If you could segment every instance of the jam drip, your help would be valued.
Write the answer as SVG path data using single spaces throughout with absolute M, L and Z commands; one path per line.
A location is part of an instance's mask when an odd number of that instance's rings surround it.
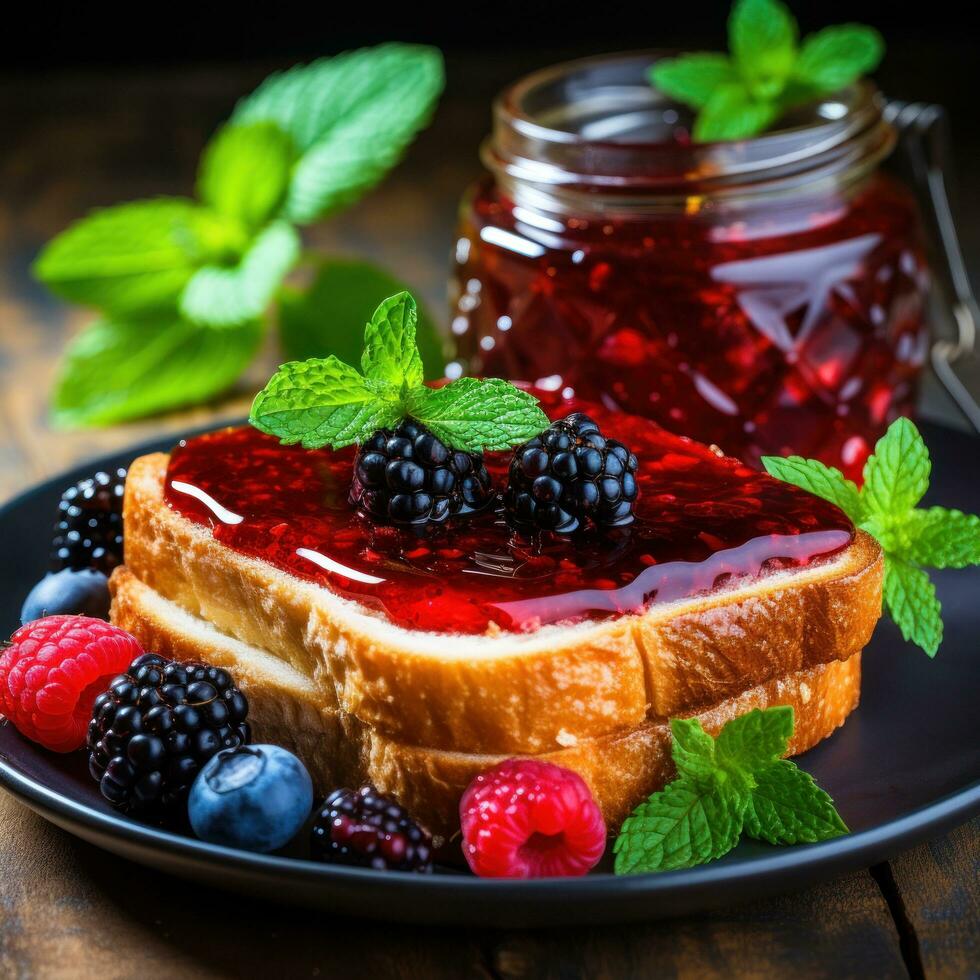
M 607 437 L 620 439 L 639 456 L 637 520 L 630 528 L 566 538 L 546 534 L 535 540 L 512 531 L 500 511 L 421 533 L 375 524 L 357 515 L 348 503 L 354 450 L 312 452 L 285 446 L 251 428 L 226 429 L 180 443 L 172 455 L 166 482 L 166 500 L 177 513 L 210 528 L 218 542 L 374 608 L 399 626 L 430 631 L 480 634 L 489 630 L 526 631 L 544 624 L 599 619 L 701 594 L 785 568 L 801 567 L 833 557 L 852 541 L 854 530 L 846 516 L 831 504 L 714 453 L 709 447 L 669 434 L 650 421 L 544 392 L 536 392 L 552 419 L 580 410 L 594 417 Z M 509 453 L 489 454 L 487 465 L 497 489 L 505 487 Z

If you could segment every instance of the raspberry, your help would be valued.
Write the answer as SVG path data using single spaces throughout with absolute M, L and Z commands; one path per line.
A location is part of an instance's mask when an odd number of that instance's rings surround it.
M 638 490 L 635 477 L 638 460 L 622 443 L 604 437 L 595 421 L 581 413 L 575 413 L 554 423 L 544 432 L 516 449 L 510 466 L 508 486 L 503 500 L 512 523 L 531 529 L 569 534 L 589 523 L 601 528 L 622 527 L 634 522 L 633 506 Z
M 485 509 L 494 499 L 490 479 L 481 454 L 453 451 L 417 422 L 407 418 L 395 430 L 379 429 L 362 446 L 356 457 L 350 500 L 366 517 L 403 525 L 423 525 L 427 523 L 442 523 L 451 517 L 468 515 Z
M 0 715 L 5 715 L 21 734 L 54 751 L 69 752 L 82 747 L 93 705 L 98 695 L 107 688 L 114 677 L 142 652 L 138 641 L 128 633 L 101 620 L 83 616 L 59 615 L 30 622 L 14 633 L 9 646 L 0 655 Z
M 473 872 L 479 876 L 522 878 L 566 876 L 581 876 L 594 867 L 604 853 L 607 833 L 601 812 L 586 784 L 578 774 L 553 764 L 529 759 L 509 759 L 475 778 L 463 794 L 460 809 L 464 856 Z
M 51 549 L 51 570 L 56 571 L 66 568 L 74 569 L 95 568 L 107 576 L 123 559 L 123 532 L 122 509 L 127 470 L 121 468 L 112 473 L 100 472 L 67 489 L 62 496 Z
M 322 861 L 385 870 L 431 873 L 432 839 L 428 832 L 413 820 L 401 806 L 368 784 L 355 791 L 347 789 L 337 789 L 326 799 L 315 820 L 311 836 L 311 847 L 314 858 Z

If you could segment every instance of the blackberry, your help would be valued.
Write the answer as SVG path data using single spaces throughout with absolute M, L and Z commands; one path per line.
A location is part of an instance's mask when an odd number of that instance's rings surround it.
M 504 498 L 506 510 L 513 523 L 527 528 L 569 534 L 588 524 L 601 528 L 622 527 L 634 522 L 633 505 L 637 495 L 636 471 L 638 464 L 636 456 L 615 439 L 605 439 L 595 421 L 581 413 L 575 413 L 554 423 L 542 433 L 516 449 L 510 466 L 508 485 Z
M 361 447 L 356 457 L 350 501 L 364 516 L 394 524 L 413 525 L 444 522 L 450 518 L 479 512 L 489 506 L 494 498 L 490 479 L 481 454 L 451 450 L 423 426 L 407 418 L 393 430 L 379 429 Z
M 123 561 L 123 532 L 122 509 L 126 470 L 120 467 L 112 473 L 100 472 L 67 489 L 62 496 L 58 510 L 58 519 L 54 529 L 50 560 L 51 570 L 93 568 L 107 575 Z
M 90 774 L 98 781 L 104 798 L 124 811 L 149 816 L 167 816 L 183 803 L 200 768 L 219 751 L 249 743 L 250 733 L 246 722 L 248 703 L 227 671 L 201 664 L 181 664 L 154 654 L 143 654 L 95 700 L 87 737 Z
M 432 872 L 432 839 L 430 834 L 412 819 L 402 807 L 369 784 L 357 790 L 337 789 L 327 798 L 315 819 L 311 835 L 311 848 L 314 859 L 329 862 L 377 869 L 428 873 Z

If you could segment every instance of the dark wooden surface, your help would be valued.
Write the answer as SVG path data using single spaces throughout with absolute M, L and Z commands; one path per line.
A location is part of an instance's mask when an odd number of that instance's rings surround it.
M 113 858 L 60 832 L 0 792 L 0 978 L 181 976 L 610 977 L 651 976 L 980 977 L 980 820 L 874 868 L 795 894 L 715 913 L 641 926 L 524 933 L 471 930 L 435 931 L 352 921 L 278 907 L 192 886 Z M 144 196 L 190 191 L 197 154 L 212 129 L 269 66 L 0 80 L 0 497 L 0 501 L 70 464 L 159 433 L 176 433 L 198 423 L 244 414 L 251 389 L 277 361 L 273 346 L 238 392 L 212 406 L 159 420 L 82 433 L 55 432 L 47 424 L 46 401 L 57 353 L 88 316 L 53 301 L 29 276 L 29 262 L 44 241 L 91 207 Z M 423 136 L 391 179 L 358 206 L 308 235 L 310 244 L 336 253 L 371 255 L 411 283 L 435 311 L 442 312 L 456 200 L 477 171 L 476 148 L 487 127 L 489 98 L 506 79 L 551 57 L 540 50 L 524 58 L 459 58 L 450 63 L 450 87 L 434 126 Z M 976 132 L 963 139 L 962 170 L 976 152 Z M 964 200 L 971 214 L 977 211 L 978 180 L 968 185 Z M 935 92 L 899 92 L 899 96 L 937 98 Z M 968 249 L 976 240 L 975 223 L 968 223 Z

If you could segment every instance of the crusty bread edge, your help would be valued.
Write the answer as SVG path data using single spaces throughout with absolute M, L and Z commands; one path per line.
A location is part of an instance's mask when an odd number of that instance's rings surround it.
M 473 777 L 507 757 L 502 754 L 471 754 L 402 744 L 330 706 L 324 707 L 316 684 L 272 655 L 226 635 L 156 593 L 124 568 L 113 573 L 112 621 L 134 634 L 146 648 L 180 660 L 200 660 L 232 670 L 249 699 L 256 740 L 279 744 L 297 753 L 305 762 L 321 795 L 340 785 L 354 785 L 368 780 L 392 795 L 436 833 L 446 837 L 458 829 L 458 799 Z M 611 830 L 615 830 L 632 808 L 674 776 L 667 719 L 655 719 L 615 734 L 587 740 L 537 756 L 576 771 L 587 781 Z M 715 734 L 728 720 L 750 710 L 780 704 L 795 707 L 795 730 L 787 754 L 801 753 L 832 733 L 858 704 L 860 688 L 860 653 L 847 660 L 818 665 L 769 681 L 695 713 L 707 730 Z
M 168 456 L 156 454 L 135 460 L 127 482 L 125 513 L 127 566 L 142 582 L 227 634 L 278 656 L 320 685 L 325 701 L 399 742 L 478 753 L 543 752 L 582 740 L 631 729 L 645 721 L 714 703 L 767 680 L 832 660 L 845 660 L 864 647 L 880 614 L 881 552 L 874 540 L 860 531 L 851 546 L 833 561 L 806 569 L 773 574 L 760 581 L 706 597 L 652 607 L 643 614 L 566 627 L 545 627 L 531 635 L 450 636 L 405 630 L 349 600 L 220 544 L 205 528 L 178 515 L 162 499 Z

